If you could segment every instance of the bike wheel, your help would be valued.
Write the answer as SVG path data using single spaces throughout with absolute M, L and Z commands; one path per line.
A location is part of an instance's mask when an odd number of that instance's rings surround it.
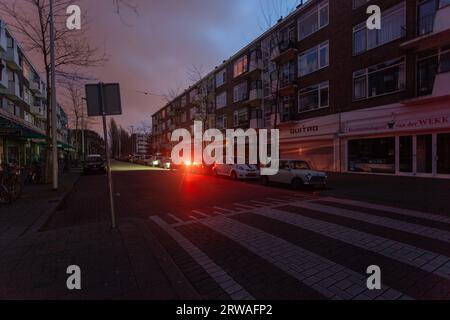
M 12 186 L 11 190 L 10 190 L 12 201 L 13 201 L 17 200 L 20 196 L 22 192 L 22 185 L 19 180 L 18 182 L 17 179 Z
M 2 186 L 0 186 L 0 203 L 3 204 L 7 204 L 11 203 L 11 198 L 7 189 Z

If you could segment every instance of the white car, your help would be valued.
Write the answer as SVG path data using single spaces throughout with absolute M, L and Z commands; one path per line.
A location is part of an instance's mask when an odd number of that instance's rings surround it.
M 266 185 L 272 182 L 286 184 L 290 184 L 294 189 L 298 189 L 304 186 L 322 187 L 323 189 L 326 185 L 327 179 L 327 175 L 325 172 L 321 172 L 313 170 L 312 169 L 308 162 L 301 160 L 280 160 L 279 167 L 279 171 L 276 175 L 270 176 L 261 176 L 262 183 Z
M 241 179 L 258 179 L 260 176 L 260 171 L 258 166 L 249 164 L 215 164 L 212 170 L 215 176 L 225 176 L 230 178 L 234 180 Z

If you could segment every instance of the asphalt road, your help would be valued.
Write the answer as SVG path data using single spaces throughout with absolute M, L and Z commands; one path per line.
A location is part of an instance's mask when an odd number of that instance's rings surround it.
M 155 169 L 124 163 L 113 163 L 113 169 L 116 210 L 119 219 L 134 218 L 146 225 L 201 297 L 205 299 L 441 299 L 450 299 L 450 217 L 415 210 L 409 210 L 393 205 L 375 204 L 366 199 L 343 199 L 329 196 L 330 191 L 316 193 L 292 190 L 288 188 L 262 186 L 256 183 L 238 182 L 220 178 Z M 44 227 L 49 230 L 109 220 L 105 175 L 89 175 L 82 177 L 71 194 Z M 368 266 L 378 266 L 381 271 L 381 289 L 372 290 L 367 287 Z

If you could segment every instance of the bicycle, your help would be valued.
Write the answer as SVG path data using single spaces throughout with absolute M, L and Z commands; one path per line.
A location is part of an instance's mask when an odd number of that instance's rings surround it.
M 7 204 L 11 203 L 19 198 L 22 192 L 22 185 L 20 177 L 20 168 L 16 166 L 5 167 L 1 176 L 0 183 L 0 203 Z

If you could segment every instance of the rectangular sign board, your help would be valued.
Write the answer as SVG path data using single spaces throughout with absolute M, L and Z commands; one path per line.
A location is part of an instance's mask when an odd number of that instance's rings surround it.
M 100 84 L 88 84 L 85 86 L 87 106 L 88 116 L 93 117 L 107 115 L 105 116 L 114 115 L 122 115 L 121 101 L 120 90 L 120 85 L 116 83 L 106 84 L 98 83 Z

